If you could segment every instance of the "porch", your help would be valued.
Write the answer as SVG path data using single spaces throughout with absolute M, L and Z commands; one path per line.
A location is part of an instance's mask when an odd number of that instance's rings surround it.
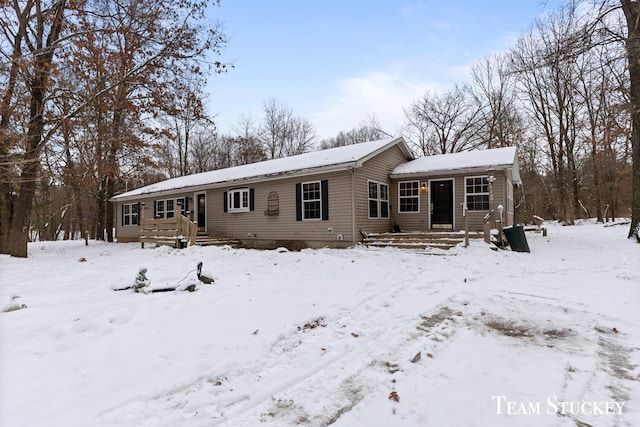
M 182 207 L 178 203 L 174 218 L 158 218 L 148 219 L 144 218 L 144 208 L 140 209 L 140 235 L 139 240 L 143 249 L 146 243 L 153 243 L 157 246 L 164 245 L 176 248 L 180 248 L 196 244 L 197 230 L 197 224 L 185 216 L 182 211 Z

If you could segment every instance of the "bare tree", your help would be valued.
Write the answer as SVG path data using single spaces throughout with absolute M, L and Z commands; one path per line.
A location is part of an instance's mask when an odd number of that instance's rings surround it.
M 478 136 L 484 146 L 491 148 L 510 146 L 516 145 L 523 138 L 524 130 L 523 120 L 518 109 L 517 101 L 515 76 L 509 72 L 507 58 L 503 55 L 496 55 L 486 58 L 475 64 L 472 69 L 473 84 L 468 87 L 468 91 L 473 98 L 480 112 L 478 116 L 479 127 Z
M 481 144 L 478 139 L 479 123 L 479 111 L 471 102 L 465 89 L 456 85 L 453 89 L 440 94 L 426 92 L 422 98 L 411 106 L 409 110 L 411 119 L 415 121 L 420 120 L 428 130 L 424 141 L 425 145 L 422 149 L 424 155 L 452 153 L 476 148 Z
M 347 131 L 341 131 L 334 137 L 321 141 L 320 145 L 321 149 L 350 145 L 363 142 L 379 140 L 385 138 L 386 134 L 382 133 L 379 129 L 366 125 L 365 125 L 358 128 Z
M 202 90 L 205 82 L 201 75 L 195 74 L 186 77 L 168 90 L 168 96 L 163 104 L 164 113 L 160 118 L 163 125 L 162 133 L 171 148 L 171 154 L 172 164 L 168 165 L 170 170 L 170 176 L 184 176 L 191 173 L 190 163 L 191 159 L 191 141 L 195 132 L 204 127 L 215 132 L 215 126 L 212 119 L 205 112 Z
M 631 237 L 635 236 L 640 243 L 640 2 L 629 0 L 619 0 L 626 19 L 627 27 L 627 33 L 625 41 L 630 81 L 630 99 L 632 108 L 631 112 L 632 130 L 632 162 L 633 166 L 632 175 L 632 190 L 631 223 L 628 236 Z
M 412 104 L 411 106 L 403 108 L 405 122 L 401 133 L 414 152 L 419 155 L 424 156 L 435 154 L 432 150 L 433 144 L 430 143 L 431 131 L 430 124 L 423 119 L 417 104 Z
M 524 103 L 537 130 L 539 135 L 545 143 L 545 148 L 550 159 L 556 214 L 558 218 L 572 224 L 579 210 L 579 183 L 577 154 L 579 149 L 578 132 L 581 127 L 580 118 L 582 105 L 576 95 L 575 45 L 576 21 L 576 11 L 574 6 L 551 14 L 544 20 L 539 20 L 534 28 L 520 37 L 510 56 L 511 65 L 518 74 L 518 82 L 525 99 Z
M 45 114 L 48 97 L 51 91 L 51 76 L 55 69 L 55 57 L 65 25 L 66 13 L 69 7 L 65 0 L 46 2 L 30 0 L 3 4 L 5 12 L 1 18 L 3 35 L 8 42 L 9 50 L 2 55 L 10 58 L 9 78 L 2 95 L 0 126 L 0 177 L 12 179 L 9 183 L 3 182 L 0 200 L 1 205 L 0 220 L 0 252 L 19 257 L 27 257 L 30 221 L 39 169 L 40 156 L 43 148 L 46 123 Z M 28 111 L 24 117 L 19 117 L 16 107 L 17 87 L 23 85 L 28 101 Z M 19 82 L 20 75 L 29 77 Z M 22 128 L 24 132 L 19 132 L 17 128 Z
M 316 137 L 316 133 L 313 125 L 310 120 L 304 117 L 292 117 L 286 125 L 285 127 L 286 131 L 283 138 L 282 156 L 289 156 L 301 154 L 311 150 Z
M 269 159 L 273 159 L 303 153 L 310 150 L 316 137 L 314 128 L 312 124 L 307 118 L 295 116 L 292 110 L 284 104 L 273 98 L 264 102 L 264 117 L 259 132 L 259 138 L 264 151 Z
M 147 1 L 90 0 L 85 2 L 27 0 L 22 2 L 6 2 L 2 3 L 0 54 L 9 60 L 7 84 L 2 86 L 0 164 L 1 190 L 0 203 L 0 250 L 17 256 L 26 256 L 28 235 L 37 179 L 44 146 L 62 141 L 62 148 L 52 149 L 51 153 L 63 153 L 75 143 L 85 141 L 91 148 L 96 163 L 91 166 L 100 177 L 95 193 L 96 236 L 101 237 L 106 229 L 107 239 L 112 240 L 114 212 L 108 201 L 121 181 L 121 168 L 133 165 L 147 142 L 144 137 L 153 133 L 142 123 L 157 112 L 171 84 L 182 81 L 186 75 L 203 75 L 202 57 L 205 52 L 217 52 L 226 41 L 216 25 L 205 23 L 207 5 L 218 1 L 185 0 L 178 3 Z M 82 127 L 69 124 L 69 119 L 82 116 L 86 121 Z M 85 133 L 57 138 L 59 131 L 76 132 L 81 130 Z M 211 67 L 217 71 L 223 71 L 227 65 L 215 61 Z M 44 166 L 49 172 L 54 169 L 51 163 Z M 67 160 L 75 158 L 70 148 Z

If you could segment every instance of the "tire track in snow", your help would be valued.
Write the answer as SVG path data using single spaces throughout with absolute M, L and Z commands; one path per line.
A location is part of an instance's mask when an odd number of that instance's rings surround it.
M 349 326 L 359 317 L 348 309 L 341 312 L 335 318 L 323 319 L 327 326 L 297 331 L 274 341 L 266 358 L 252 362 L 249 366 L 244 366 L 211 375 L 164 396 L 149 400 L 132 402 L 105 414 L 95 425 L 113 425 L 124 421 L 142 426 L 213 426 L 218 425 L 233 426 L 276 425 L 331 425 L 381 384 L 391 379 L 394 373 L 409 366 L 409 361 L 416 351 L 424 348 L 425 338 L 435 346 L 442 346 L 444 341 L 455 333 L 454 321 L 455 311 L 464 304 L 450 299 L 435 309 L 420 315 L 412 316 L 409 322 L 394 322 L 397 326 L 374 325 L 361 329 L 359 334 L 352 334 Z

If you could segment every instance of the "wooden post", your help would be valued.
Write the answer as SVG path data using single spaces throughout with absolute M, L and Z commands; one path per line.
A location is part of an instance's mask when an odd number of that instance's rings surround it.
M 491 242 L 490 223 L 491 212 L 489 212 L 484 218 L 483 228 L 484 234 L 484 241 L 488 244 L 492 243 Z
M 465 232 L 464 239 L 464 246 L 465 248 L 469 246 L 469 221 L 468 219 L 466 202 L 465 202 L 463 203 L 462 204 L 463 215 L 464 221 L 464 234 Z
M 182 215 L 182 205 L 178 203 L 176 209 L 176 229 L 175 244 L 176 248 L 182 248 L 182 240 L 181 236 L 184 236 L 184 227 Z
M 139 218 L 139 236 L 142 235 L 144 220 L 145 203 L 141 202 L 140 205 L 138 214 Z M 144 241 L 141 241 L 141 248 L 144 249 Z
M 190 245 L 195 245 L 196 241 L 197 229 L 197 223 L 193 222 L 194 221 L 189 221 L 190 231 Z

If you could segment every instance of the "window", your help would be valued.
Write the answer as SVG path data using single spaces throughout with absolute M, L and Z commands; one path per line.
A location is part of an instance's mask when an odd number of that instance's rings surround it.
M 138 214 L 139 210 L 139 204 L 135 203 L 131 204 L 122 204 L 122 222 L 123 226 L 135 226 L 139 225 L 139 218 Z
M 399 182 L 399 212 L 403 213 L 410 212 L 419 212 L 419 181 L 409 181 L 407 182 Z
M 389 201 L 388 197 L 389 193 L 387 184 L 380 183 L 372 181 L 368 181 L 368 189 L 369 211 L 369 218 L 389 218 Z
M 169 219 L 170 218 L 174 218 L 175 216 L 175 200 L 171 199 L 167 199 L 165 202 L 165 218 Z
M 229 212 L 246 212 L 250 210 L 250 192 L 248 188 L 237 189 L 231 190 L 227 192 L 227 207 Z
M 188 197 L 183 197 L 181 198 L 177 198 L 176 201 L 176 206 L 180 206 L 182 215 L 186 215 L 186 214 L 188 210 Z
M 389 218 L 389 187 L 387 184 L 379 183 L 380 193 L 380 218 Z
M 176 201 L 184 201 L 184 199 L 166 199 L 164 200 L 156 200 L 154 205 L 155 217 L 157 219 L 168 219 L 176 217 Z
M 489 211 L 489 186 L 487 176 L 482 177 L 469 177 L 465 178 L 465 195 L 468 211 Z
M 369 181 L 368 184 L 368 188 L 369 210 L 369 218 L 379 218 L 378 211 L 378 206 L 379 202 L 378 193 L 378 183 Z
M 302 183 L 303 219 L 321 219 L 321 193 L 320 182 L 313 182 L 309 183 Z
M 165 201 L 163 200 L 156 200 L 155 203 L 155 218 L 160 219 L 166 218 L 165 217 Z
M 329 220 L 329 200 L 328 179 L 319 181 L 303 183 L 297 183 L 295 187 L 296 195 L 296 221 L 309 220 Z

